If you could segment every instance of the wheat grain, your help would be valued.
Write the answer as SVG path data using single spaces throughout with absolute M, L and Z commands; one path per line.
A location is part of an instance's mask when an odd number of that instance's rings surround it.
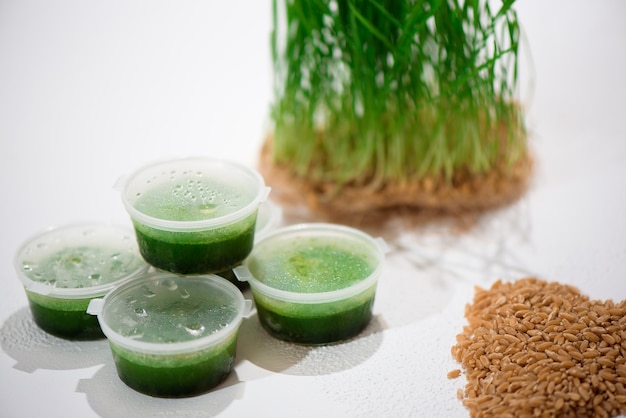
M 463 367 L 467 381 L 464 389 L 456 393 L 473 417 L 496 417 L 506 413 L 511 416 L 548 416 L 569 417 L 586 416 L 613 417 L 626 412 L 626 302 L 592 301 L 572 286 L 530 278 L 511 282 L 497 281 L 488 291 L 477 287 L 473 303 L 466 306 L 465 316 L 469 323 L 458 336 L 451 350 L 452 355 Z M 459 377 L 462 371 L 457 369 L 448 373 L 448 377 Z

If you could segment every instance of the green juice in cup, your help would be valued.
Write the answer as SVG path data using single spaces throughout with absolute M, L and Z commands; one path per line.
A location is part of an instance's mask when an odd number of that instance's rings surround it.
M 114 287 L 146 271 L 149 267 L 140 255 L 131 229 L 105 224 L 82 224 L 67 226 L 50 230 L 36 236 L 23 245 L 16 256 L 15 265 L 19 277 L 24 285 L 33 318 L 36 324 L 46 332 L 65 338 L 80 339 L 103 338 L 97 319 L 85 312 L 92 299 L 103 296 Z
M 269 191 L 260 175 L 249 168 L 225 161 L 201 158 L 191 158 L 157 163 L 140 169 L 125 182 L 122 193 L 123 202 L 132 219 L 141 254 L 148 263 L 160 269 L 182 274 L 194 274 L 215 273 L 230 269 L 243 261 L 250 252 L 254 242 L 256 220 L 259 204 L 266 198 Z
M 125 384 L 139 392 L 158 397 L 180 397 L 193 396 L 208 391 L 218 385 L 231 373 L 235 357 L 238 332 L 242 319 L 250 307 L 237 287 L 225 279 L 215 275 L 181 276 L 164 272 L 147 274 L 114 290 L 103 299 L 93 300 L 88 311 L 96 316 L 109 342 L 118 375 Z
M 356 229 L 330 224 L 303 224 L 277 230 L 258 242 L 243 266 L 235 268 L 235 273 L 241 281 L 249 281 L 261 325 L 272 335 L 279 339 L 304 344 L 324 344 L 347 339 L 361 332 L 371 320 L 377 282 L 380 275 L 385 250 L 380 240 L 376 240 Z

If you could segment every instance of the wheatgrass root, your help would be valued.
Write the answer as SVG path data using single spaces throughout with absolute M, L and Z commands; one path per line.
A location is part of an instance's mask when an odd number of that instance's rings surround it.
M 457 337 L 457 343 L 451 349 L 453 357 L 462 365 L 463 373 L 458 369 L 449 372 L 448 377 L 453 378 L 464 375 L 468 381 L 465 388 L 459 390 L 458 396 L 469 410 L 471 417 L 612 417 L 626 413 L 626 300 L 618 303 L 611 301 L 593 301 L 571 286 L 526 277 L 514 282 L 496 282 L 488 291 L 477 287 L 473 303 L 466 307 L 465 316 L 469 323 Z
M 451 216 L 459 218 L 475 218 L 488 210 L 507 205 L 519 199 L 529 187 L 533 164 L 533 160 L 529 152 L 521 157 L 511 167 L 498 166 L 481 175 L 474 175 L 465 171 L 457 171 L 451 181 L 426 177 L 413 181 L 356 185 L 352 184 L 338 185 L 327 182 L 318 182 L 298 176 L 287 167 L 274 162 L 272 155 L 272 140 L 268 137 L 263 145 L 257 167 L 272 190 L 272 198 L 280 202 L 286 211 L 300 212 L 307 211 L 309 218 L 321 219 L 353 225 L 378 224 L 388 219 L 402 217 L 422 223 Z

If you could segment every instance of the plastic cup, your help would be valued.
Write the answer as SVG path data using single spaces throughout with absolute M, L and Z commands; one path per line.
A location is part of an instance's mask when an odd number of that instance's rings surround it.
M 249 257 L 233 271 L 239 280 L 249 282 L 260 323 L 273 337 L 301 344 L 324 344 L 348 339 L 360 333 L 371 320 L 377 284 L 383 265 L 386 246 L 381 238 L 376 239 L 354 228 L 331 224 L 314 223 L 296 225 L 278 229 L 258 241 Z
M 24 286 L 34 320 L 38 326 L 47 332 L 65 338 L 87 339 L 104 337 L 96 319 L 85 312 L 91 299 L 103 296 L 114 287 L 145 272 L 149 268 L 140 255 L 131 229 L 105 224 L 79 224 L 50 229 L 31 238 L 19 249 L 14 260 L 17 274 Z
M 234 362 L 238 332 L 243 316 L 247 314 L 251 304 L 233 284 L 224 279 L 214 275 L 184 277 L 166 272 L 152 272 L 118 287 L 103 298 L 91 301 L 88 312 L 96 316 L 109 342 L 119 378 L 128 386 L 142 393 L 159 397 L 185 397 L 203 393 L 215 387 L 231 373 Z
M 254 243 L 255 227 L 259 205 L 267 198 L 270 189 L 265 186 L 263 178 L 254 170 L 232 162 L 207 158 L 188 158 L 164 161 L 145 166 L 117 184 L 122 190 L 122 201 L 133 222 L 141 254 L 148 263 L 160 269 L 181 274 L 201 274 L 223 272 L 242 262 L 250 252 Z

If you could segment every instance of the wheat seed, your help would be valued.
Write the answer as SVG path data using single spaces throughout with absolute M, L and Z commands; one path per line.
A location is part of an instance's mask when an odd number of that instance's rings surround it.
M 626 413 L 626 300 L 618 303 L 611 301 L 592 301 L 573 286 L 531 278 L 526 278 L 511 282 L 497 281 L 488 291 L 477 286 L 473 303 L 466 306 L 465 316 L 468 321 L 451 350 L 453 356 L 462 366 L 467 382 L 463 390 L 456 393 L 473 417 L 497 417 L 505 413 L 511 416 L 546 416 L 569 417 L 588 416 L 611 417 Z M 448 373 L 449 378 L 459 377 L 462 370 L 456 369 Z

